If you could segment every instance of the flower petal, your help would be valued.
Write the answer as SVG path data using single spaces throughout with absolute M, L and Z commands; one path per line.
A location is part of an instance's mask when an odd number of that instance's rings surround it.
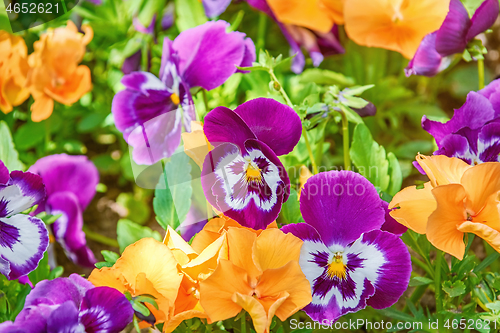
M 237 107 L 234 111 L 246 124 L 258 140 L 263 142 L 273 150 L 278 156 L 290 153 L 299 141 L 302 131 L 301 119 L 291 107 L 268 98 L 258 98 L 246 102 Z
M 381 201 L 375 187 L 365 178 L 357 173 L 346 171 L 331 171 L 318 174 L 308 179 L 301 192 L 300 201 L 300 208 L 305 222 L 315 228 L 318 232 L 326 246 L 338 245 L 343 247 L 357 239 L 362 233 L 377 229 L 384 223 L 385 213 L 381 205 Z
M 495 0 L 485 0 L 476 10 L 471 19 L 471 25 L 468 32 L 467 31 L 466 40 L 468 41 L 472 40 L 476 36 L 490 28 L 495 22 L 499 14 L 499 2 Z
M 259 235 L 253 245 L 253 259 L 258 269 L 263 272 L 269 269 L 276 269 L 282 267 L 292 260 L 298 261 L 300 256 L 300 250 L 303 242 L 298 238 L 292 234 L 286 234 L 282 231 L 278 229 L 266 229 Z
M 464 257 L 465 245 L 463 239 L 463 232 L 457 230 L 457 226 L 461 224 L 467 220 L 465 208 L 466 191 L 462 185 L 458 184 L 450 184 L 436 187 L 432 191 L 437 203 L 437 208 L 429 217 L 426 231 L 428 240 L 437 248 L 454 256 L 460 260 Z
M 406 226 L 396 221 L 390 214 L 391 210 L 388 209 L 388 203 L 384 201 L 382 201 L 382 205 L 386 213 L 385 214 L 385 221 L 383 225 L 381 226 L 380 230 L 382 231 L 386 231 L 393 234 L 397 236 L 400 236 L 405 233 L 408 229 Z
M 291 24 L 304 27 L 321 32 L 326 32 L 330 31 L 334 23 L 329 13 L 329 8 L 325 7 L 320 7 L 318 1 L 284 0 L 268 0 L 267 2 L 270 7 L 277 18 L 277 20 L 286 24 Z
M 50 315 L 47 320 L 47 333 L 74 332 L 84 332 L 85 328 L 78 321 L 78 310 L 77 305 L 71 301 L 67 301 L 63 303 L 53 311 Z
M 405 69 L 405 73 L 407 77 L 414 75 L 432 76 L 436 75 L 439 71 L 443 69 L 442 65 L 444 58 L 437 52 L 436 47 L 436 37 L 437 33 L 433 31 L 433 33 L 426 35 L 420 44 L 415 54 Z
M 4 163 L 0 160 L 0 184 L 7 184 L 10 178 L 9 170 L 7 168 Z
M 500 232 L 484 224 L 471 222 L 467 221 L 458 226 L 458 230 L 464 233 L 471 233 L 475 234 L 485 240 L 489 244 L 498 252 L 500 252 Z
M 269 328 L 272 320 L 272 316 L 270 320 L 263 305 L 259 301 L 259 300 L 249 295 L 242 294 L 238 292 L 235 292 L 232 297 L 231 300 L 249 314 L 252 319 L 253 325 L 256 333 L 262 333 L 269 332 Z M 283 298 L 280 302 L 284 302 Z
M 482 162 L 500 162 L 500 122 L 494 122 L 496 123 L 491 123 L 484 126 L 478 136 L 478 148 L 479 160 Z
M 96 287 L 86 292 L 81 304 L 79 316 L 80 321 L 85 327 L 85 331 L 98 332 L 120 332 L 132 321 L 134 312 L 131 305 L 125 296 L 120 292 L 112 288 L 106 287 Z
M 56 192 L 47 199 L 47 207 L 51 214 L 56 215 L 61 214 L 63 215 L 53 223 L 52 228 L 55 238 L 62 246 L 67 256 L 75 263 L 79 265 L 92 268 L 97 261 L 94 256 L 91 250 L 87 247 L 85 234 L 82 229 L 83 225 L 83 213 L 79 205 L 77 196 L 71 192 Z
M 45 198 L 46 190 L 41 177 L 30 172 L 14 171 L 10 174 L 10 178 L 5 187 L 0 187 L 0 217 L 4 217 L 20 213 L 41 202 Z
M 245 270 L 251 279 L 256 279 L 263 273 L 256 264 L 253 251 L 255 242 L 257 238 L 256 234 L 248 230 L 241 228 L 230 227 L 227 232 L 228 252 L 228 257 L 231 263 Z
M 244 41 L 245 45 L 245 49 L 243 58 L 241 63 L 238 67 L 251 67 L 253 63 L 256 59 L 256 54 L 255 45 L 253 42 L 250 38 L 245 38 Z M 238 69 L 237 72 L 245 73 L 249 73 L 249 71 L 243 71 Z
M 224 12 L 231 2 L 231 0 L 204 0 L 202 1 L 206 16 L 210 18 L 214 18 L 218 16 Z
M 480 212 L 483 208 L 489 197 L 500 191 L 500 164 L 495 162 L 491 162 L 485 163 L 473 167 L 466 171 L 463 176 L 461 182 L 467 194 L 468 198 L 467 208 L 472 210 L 472 212 L 476 214 Z
M 451 0 L 449 6 L 449 11 L 442 25 L 437 32 L 436 41 L 436 50 L 443 56 L 448 56 L 457 53 L 462 53 L 466 46 L 468 41 L 466 37 L 471 25 L 468 13 L 464 6 L 460 0 Z
M 45 251 L 48 245 L 48 233 L 44 223 L 40 219 L 26 215 L 19 214 L 8 218 L 0 218 L 0 257 L 9 263 L 10 271 L 1 271 L 1 273 L 7 276 L 9 280 L 16 279 L 27 274 L 35 269 L 42 258 Z M 5 265 L 1 265 L 2 270 L 6 268 Z
M 444 156 L 436 155 L 429 157 L 419 154 L 416 158 L 417 161 L 429 178 L 432 186 L 434 187 L 451 183 L 460 183 L 460 181 L 467 169 L 472 167 L 458 158 L 451 158 Z

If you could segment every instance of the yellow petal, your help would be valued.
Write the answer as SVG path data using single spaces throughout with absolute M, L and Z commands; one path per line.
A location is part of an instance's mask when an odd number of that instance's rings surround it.
M 465 188 L 469 200 L 466 207 L 471 210 L 474 215 L 480 212 L 488 201 L 491 196 L 497 194 L 496 200 L 499 199 L 498 194 L 500 190 L 500 163 L 496 162 L 491 162 L 487 163 L 483 163 L 475 166 L 467 170 L 462 177 L 461 183 Z
M 464 257 L 465 245 L 463 239 L 463 233 L 456 228 L 467 219 L 465 208 L 466 192 L 462 185 L 458 184 L 449 184 L 436 187 L 431 192 L 435 196 L 437 203 L 437 209 L 430 215 L 427 227 L 427 238 L 435 247 L 454 256 L 460 260 Z
M 467 221 L 461 224 L 458 228 L 461 232 L 468 233 L 473 233 L 485 240 L 489 244 L 498 252 L 500 252 L 500 231 L 493 229 L 486 225 L 480 223 L 476 223 Z
M 329 14 L 329 10 L 323 6 L 320 7 L 320 0 L 267 0 L 268 4 L 279 21 L 283 23 L 297 25 L 321 32 L 326 33 L 332 29 L 334 23 Z
M 163 243 L 170 249 L 178 249 L 185 253 L 187 255 L 197 254 L 192 248 L 174 229 L 169 226 L 168 227 Z
M 218 267 L 210 277 L 200 283 L 200 304 L 208 315 L 211 320 L 215 322 L 220 320 L 224 320 L 235 316 L 241 311 L 242 307 L 236 304 L 232 300 L 232 296 L 237 292 L 246 295 L 252 295 L 253 291 L 251 287 L 247 284 L 248 279 L 248 275 L 246 271 L 226 260 L 221 260 Z
M 414 186 L 407 187 L 396 194 L 393 198 L 389 205 L 389 209 L 398 208 L 391 211 L 390 214 L 395 220 L 418 233 L 425 234 L 429 217 L 436 208 L 436 202 L 434 197 L 431 192 L 432 188 L 430 181 L 424 184 L 424 189 L 418 189 Z
M 419 154 L 416 159 L 419 164 L 428 176 L 433 187 L 454 183 L 460 183 L 462 177 L 467 169 L 471 168 L 472 166 L 457 158 L 452 158 L 442 155 L 434 155 L 430 157 Z
M 228 247 L 226 239 L 226 235 L 222 235 L 215 241 L 204 249 L 200 255 L 195 258 L 188 263 L 182 266 L 182 271 L 190 276 L 193 280 L 202 280 L 209 276 L 216 268 L 218 263 L 220 259 L 228 259 Z
M 182 312 L 173 316 L 169 321 L 165 323 L 163 327 L 163 331 L 166 333 L 170 333 L 174 331 L 182 321 L 194 318 L 207 318 L 207 316 L 203 311 L 193 310 L 189 310 Z
M 121 292 L 125 292 L 127 289 L 125 285 L 125 281 L 123 277 L 119 271 L 114 268 L 108 267 L 104 267 L 100 269 L 94 269 L 91 273 L 88 279 L 95 287 L 102 286 L 106 286 L 117 289 Z
M 249 295 L 246 295 L 235 292 L 232 297 L 232 301 L 240 306 L 244 310 L 248 312 L 251 317 L 256 333 L 262 333 L 269 332 L 270 321 L 268 320 L 268 316 L 265 310 L 263 305 L 255 298 Z
M 209 144 L 205 135 L 203 131 L 203 126 L 201 122 L 197 122 L 191 121 L 191 132 L 186 132 L 181 134 L 184 146 L 184 150 L 187 155 L 192 158 L 195 163 L 202 169 L 204 160 L 209 151 L 210 144 Z
M 261 272 L 255 264 L 253 257 L 253 246 L 257 236 L 255 233 L 242 228 L 234 228 L 232 227 L 228 229 L 227 236 L 229 260 L 235 265 L 245 270 L 249 274 L 251 278 L 255 279 L 263 273 Z
M 299 261 L 301 246 L 302 248 L 303 241 L 291 234 L 286 234 L 278 229 L 266 229 L 258 236 L 253 245 L 253 260 L 260 271 L 282 267 L 292 260 Z

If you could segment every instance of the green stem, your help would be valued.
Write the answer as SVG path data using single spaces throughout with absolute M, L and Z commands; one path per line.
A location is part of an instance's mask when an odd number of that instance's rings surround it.
M 329 118 L 327 118 L 320 126 L 320 132 L 322 133 L 320 141 L 317 143 L 316 150 L 316 163 L 319 165 L 321 165 L 323 154 L 323 147 L 326 136 L 326 126 L 329 120 Z
M 431 263 L 428 257 L 428 253 L 426 256 L 425 252 L 424 254 L 413 233 L 413 232 L 408 231 L 409 236 L 410 234 L 410 238 L 412 241 L 413 249 L 423 258 L 429 269 L 427 272 L 430 274 L 433 279 L 434 279 L 434 274 L 433 267 L 434 267 Z
M 208 103 L 208 101 L 207 94 L 205 89 L 202 89 L 202 94 L 205 107 L 205 113 L 208 113 L 210 110 Z M 200 120 L 201 122 L 201 118 L 200 116 Z
M 439 250 L 437 250 L 435 262 L 435 272 L 434 276 L 435 286 L 436 308 L 437 313 L 438 312 L 442 311 L 443 304 L 442 302 L 441 281 L 441 277 L 442 267 L 441 269 L 443 258 L 443 252 Z
M 244 311 L 240 319 L 241 321 L 241 333 L 246 333 L 246 314 Z
M 313 170 L 313 174 L 317 174 L 318 172 L 317 164 L 316 163 L 308 137 L 305 127 L 303 125 L 302 130 L 302 134 L 304 138 L 306 145 Z M 287 94 L 274 73 L 273 69 L 269 69 L 269 73 L 273 82 L 276 82 L 279 86 L 279 91 L 281 95 L 285 101 L 287 105 L 294 109 L 294 106 Z
M 102 244 L 108 245 L 114 247 L 119 248 L 119 246 L 118 242 L 114 239 L 101 235 L 88 229 L 88 227 L 84 225 L 82 228 L 83 232 L 84 231 L 87 238 L 93 240 Z
M 483 59 L 479 59 L 477 60 L 478 70 L 479 87 L 479 91 L 480 90 L 484 88 L 484 61 Z
M 45 150 L 46 152 L 49 150 L 51 138 L 51 130 L 49 121 L 50 117 L 44 121 L 45 123 Z
M 262 13 L 259 14 L 258 29 L 258 36 L 256 45 L 256 49 L 258 50 L 260 49 L 264 49 L 265 45 L 266 32 L 267 18 L 266 14 Z
M 341 114 L 342 122 L 343 139 L 344 161 L 344 166 L 345 170 L 351 170 L 351 163 L 349 151 L 349 131 L 348 120 L 344 111 L 342 110 L 338 112 Z

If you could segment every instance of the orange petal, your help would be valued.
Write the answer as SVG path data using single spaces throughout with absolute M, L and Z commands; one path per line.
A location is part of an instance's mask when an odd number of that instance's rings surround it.
M 208 154 L 210 145 L 207 140 L 206 136 L 204 135 L 203 128 L 201 122 L 197 122 L 191 121 L 191 132 L 186 132 L 181 134 L 184 146 L 184 150 L 187 155 L 192 158 L 195 163 L 201 168 L 202 168 L 205 157 Z
M 62 78 L 65 83 L 57 86 L 51 86 L 45 88 L 44 92 L 55 100 L 62 104 L 69 105 L 77 101 L 85 94 L 90 91 L 92 87 L 91 80 L 91 73 L 89 68 L 84 65 L 79 65 L 75 71 Z
M 458 228 L 461 232 L 467 233 L 471 233 L 475 234 L 485 240 L 489 244 L 498 252 L 500 252 L 500 231 L 493 229 L 486 225 L 480 223 L 476 223 L 467 221 L 461 224 Z
M 492 195 L 497 194 L 496 198 L 497 202 L 499 200 L 498 193 L 500 190 L 500 163 L 496 162 L 490 162 L 477 165 L 467 170 L 462 177 L 461 183 L 465 188 L 469 200 L 466 207 L 471 210 L 474 215 L 478 214 L 486 204 Z
M 336 24 L 344 24 L 344 18 L 343 14 L 344 0 L 321 0 L 320 3 L 320 7 L 324 8 L 327 10 L 330 17 Z
M 152 282 L 147 277 L 145 273 L 139 273 L 136 278 L 133 284 L 133 291 L 132 295 L 137 296 L 145 294 L 154 296 L 159 309 L 157 309 L 152 305 L 148 303 L 146 305 L 153 314 L 155 318 L 157 323 L 163 322 L 168 319 L 169 315 L 173 310 L 174 303 L 174 299 L 165 297 L 157 290 Z
M 200 255 L 195 258 L 185 265 L 182 266 L 182 271 L 190 276 L 193 280 L 202 280 L 209 276 L 216 268 L 218 263 L 220 259 L 228 259 L 228 248 L 226 239 L 226 235 L 222 235 L 215 241 L 204 249 Z
M 205 248 L 211 244 L 217 239 L 220 237 L 220 233 L 207 230 L 201 230 L 195 237 L 192 242 L 191 246 L 196 253 L 201 253 Z
M 291 234 L 286 234 L 278 229 L 266 229 L 258 236 L 253 245 L 253 260 L 260 271 L 282 267 L 292 260 L 299 261 L 301 246 L 302 248 L 303 241 Z
M 393 198 L 389 205 L 389 209 L 398 208 L 391 211 L 390 214 L 395 220 L 418 233 L 425 234 L 429 217 L 436 208 L 436 201 L 431 192 L 432 188 L 430 181 L 424 184 L 424 189 L 418 189 L 414 186 L 407 187 L 396 194 Z
M 44 94 L 42 94 L 37 97 L 34 96 L 34 102 L 31 106 L 31 113 L 32 111 L 31 117 L 34 122 L 39 122 L 48 118 L 49 118 L 52 113 L 54 105 L 53 99 L 48 96 Z
M 236 304 L 232 301 L 232 296 L 237 292 L 246 295 L 252 295 L 253 291 L 251 287 L 247 284 L 248 279 L 248 275 L 246 271 L 226 260 L 221 260 L 218 267 L 210 277 L 200 283 L 200 303 L 212 321 L 224 320 L 235 316 L 241 311 L 242 307 Z
M 117 269 L 109 267 L 104 267 L 100 269 L 94 269 L 91 273 L 88 279 L 95 287 L 102 286 L 106 286 L 117 289 L 121 292 L 125 292 L 127 289 L 125 285 L 125 281 L 123 277 Z
M 494 193 L 487 199 L 485 204 L 479 213 L 473 216 L 471 221 L 484 224 L 491 228 L 496 230 L 500 230 L 500 210 L 498 194 Z
M 437 203 L 437 209 L 430 215 L 427 227 L 427 238 L 435 247 L 454 256 L 460 260 L 464 257 L 465 245 L 463 239 L 463 233 L 456 228 L 467 219 L 465 208 L 466 192 L 462 185 L 458 184 L 449 184 L 436 187 L 431 192 L 435 196 Z
M 263 305 L 255 298 L 249 295 L 241 294 L 237 292 L 232 295 L 232 301 L 240 306 L 244 310 L 248 312 L 251 317 L 256 333 L 260 333 L 269 332 L 270 323 L 271 324 L 265 309 Z
M 457 158 L 452 158 L 442 155 L 434 155 L 430 157 L 419 154 L 416 159 L 419 164 L 428 176 L 433 187 L 454 183 L 460 183 L 462 177 L 467 169 L 471 168 L 472 166 Z
M 320 6 L 320 0 L 267 0 L 268 4 L 279 21 L 283 23 L 297 25 L 321 32 L 326 33 L 332 29 L 334 23 L 325 7 Z
M 192 248 L 174 229 L 169 226 L 168 226 L 166 234 L 164 239 L 163 242 L 169 249 L 178 249 L 185 253 L 187 255 L 194 255 L 196 256 L 197 254 Z
M 247 271 L 251 278 L 255 279 L 263 273 L 261 272 L 255 264 L 253 257 L 253 246 L 257 236 L 255 233 L 242 228 L 234 228 L 232 227 L 228 229 L 227 238 L 229 251 L 228 253 L 230 261 L 235 265 Z
M 206 314 L 202 311 L 196 310 L 189 310 L 182 312 L 172 317 L 169 321 L 164 324 L 163 328 L 163 332 L 168 333 L 170 333 L 174 331 L 182 321 L 190 319 L 197 317 L 198 318 L 208 318 Z
M 290 295 L 276 310 L 276 314 L 283 322 L 287 318 L 301 309 L 312 301 L 311 290 L 310 284 L 301 269 L 297 261 L 291 261 L 281 268 L 265 270 L 256 289 L 257 296 L 260 298 L 271 297 L 278 295 L 283 295 L 284 291 Z

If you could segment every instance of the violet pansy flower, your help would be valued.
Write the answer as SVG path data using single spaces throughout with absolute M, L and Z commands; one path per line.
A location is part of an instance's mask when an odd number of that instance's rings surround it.
M 205 12 L 206 16 L 212 19 L 218 16 L 224 12 L 227 8 L 231 2 L 231 0 L 204 0 L 200 1 L 202 2 Z
M 288 198 L 290 183 L 288 176 L 278 156 L 291 152 L 301 137 L 301 120 L 293 109 L 272 99 L 258 98 L 245 102 L 233 111 L 225 107 L 219 107 L 206 114 L 203 130 L 209 142 L 216 146 L 205 158 L 202 170 L 202 185 L 207 200 L 217 209 L 244 226 L 256 229 L 264 229 L 277 218 L 283 204 Z
M 5 322 L 0 324 L 0 333 L 14 332 L 23 333 L 34 333 L 83 332 L 103 332 L 116 333 L 120 332 L 132 321 L 134 312 L 131 305 L 125 296 L 117 290 L 109 287 L 95 287 L 87 280 L 76 274 L 72 274 L 67 278 L 59 278 L 52 280 L 46 280 L 39 282 L 26 298 L 23 310 L 17 316 L 15 322 Z
M 60 243 L 69 259 L 82 266 L 93 267 L 96 260 L 91 250 L 87 248 L 85 234 L 82 230 L 83 222 L 83 212 L 95 195 L 99 177 L 98 171 L 92 162 L 88 160 L 86 156 L 74 156 L 63 154 L 46 156 L 38 160 L 29 170 L 41 176 L 46 187 L 47 197 L 39 206 L 38 211 L 44 211 L 53 215 L 63 214 L 51 226 L 56 241 Z
M 487 162 L 500 162 L 500 79 L 497 79 L 481 90 L 477 92 L 470 92 L 467 96 L 465 104 L 460 108 L 455 111 L 453 116 L 448 122 L 444 123 L 430 120 L 424 115 L 422 119 L 422 127 L 434 137 L 439 149 L 433 154 L 438 155 L 445 155 L 449 157 L 457 157 L 472 165 Z
M 451 0 L 448 14 L 445 19 L 439 30 L 425 36 L 411 61 L 405 70 L 406 76 L 415 75 L 433 76 L 447 67 L 451 62 L 450 56 L 458 53 L 462 53 L 466 48 L 468 43 L 473 40 L 476 36 L 490 28 L 498 17 L 499 11 L 499 5 L 498 0 L 486 0 L 480 5 L 470 19 L 466 9 L 460 0 Z
M 408 287 L 411 270 L 411 259 L 407 248 L 397 235 L 379 230 L 385 221 L 385 211 L 375 187 L 361 175 L 350 171 L 331 171 L 318 174 L 308 179 L 302 190 L 300 198 L 300 207 L 305 223 L 285 225 L 281 230 L 295 235 L 303 240 L 299 262 L 302 270 L 311 284 L 313 301 L 303 309 L 314 321 L 335 321 L 344 314 L 361 310 L 368 305 L 376 309 L 386 308 L 394 304 Z
M 0 163 L 0 272 L 10 280 L 16 279 L 25 276 L 36 268 L 44 253 L 47 248 L 49 239 L 45 223 L 38 218 L 20 213 L 40 203 L 45 198 L 45 188 L 40 177 L 30 172 L 14 171 L 10 173 L 1 160 Z
M 190 88 L 197 87 L 210 90 L 222 85 L 229 77 L 237 71 L 237 66 L 250 66 L 255 59 L 255 47 L 252 41 L 240 32 L 225 32 L 230 25 L 225 21 L 207 22 L 207 23 L 182 32 L 174 41 L 164 38 L 162 60 L 159 77 L 147 72 L 134 72 L 123 77 L 122 82 L 126 89 L 116 94 L 113 100 L 112 109 L 116 126 L 123 134 L 125 141 L 134 148 L 132 156 L 137 164 L 151 165 L 163 158 L 171 156 L 180 143 L 182 127 L 189 132 L 192 120 L 196 118 Z

